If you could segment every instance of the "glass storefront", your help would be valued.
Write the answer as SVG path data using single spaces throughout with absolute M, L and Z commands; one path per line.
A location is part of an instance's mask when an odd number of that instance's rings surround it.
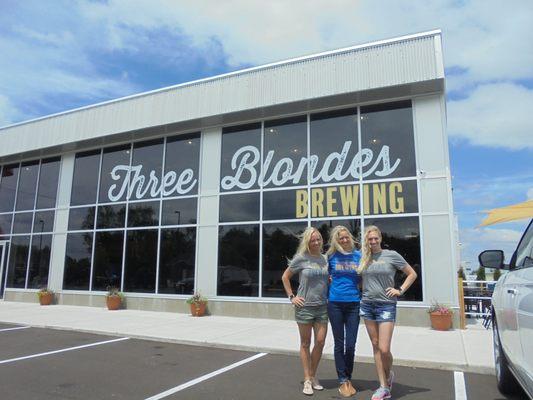
M 199 164 L 200 154 L 200 133 L 195 133 L 115 146 L 76 154 L 69 217 L 63 288 L 69 290 L 102 291 L 109 287 L 116 287 L 126 292 L 160 294 L 190 294 L 194 291 L 198 195 Z
M 0 188 L 0 239 L 9 242 L 9 248 L 7 260 L 7 272 L 6 287 L 11 288 L 35 289 L 47 286 L 49 273 L 53 231 L 60 165 L 60 157 L 30 161 L 17 164 L 4 165 L 1 169 Z
M 374 223 L 383 231 L 383 247 L 393 249 L 402 254 L 421 276 L 422 269 L 420 251 L 418 191 L 412 110 L 411 101 L 398 102 L 317 113 L 282 119 L 265 121 L 223 129 L 221 157 L 217 295 L 244 297 L 286 297 L 281 282 L 281 276 L 297 246 L 299 234 L 308 226 L 318 227 L 327 242 L 331 227 L 339 224 L 348 227 L 360 243 L 363 228 Z M 422 278 L 418 280 L 401 300 L 422 301 Z

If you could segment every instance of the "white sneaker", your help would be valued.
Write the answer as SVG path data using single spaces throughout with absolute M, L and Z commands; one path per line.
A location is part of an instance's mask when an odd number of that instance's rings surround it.
M 324 388 L 320 383 L 319 379 L 315 377 L 314 377 L 311 379 L 312 383 L 312 387 L 313 389 L 318 391 L 322 391 Z
M 305 380 L 304 382 L 303 389 L 303 393 L 307 395 L 313 395 L 314 391 L 313 392 L 312 381 L 310 380 Z

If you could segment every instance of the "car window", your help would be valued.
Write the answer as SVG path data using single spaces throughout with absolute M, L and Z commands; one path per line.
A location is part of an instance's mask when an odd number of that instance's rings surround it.
M 533 267 L 533 221 L 532 221 L 522 239 L 516 252 L 516 261 L 515 265 L 518 269 L 530 267 Z

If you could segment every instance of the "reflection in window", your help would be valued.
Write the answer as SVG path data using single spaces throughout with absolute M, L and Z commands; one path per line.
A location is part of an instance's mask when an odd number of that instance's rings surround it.
M 39 212 L 35 212 L 34 220 L 33 233 L 53 232 L 53 228 L 55 213 L 54 211 L 43 211 Z
M 310 133 L 310 154 L 318 156 L 319 162 L 313 172 L 311 183 L 321 183 L 351 181 L 359 179 L 359 175 L 353 176 L 350 172 L 350 167 L 353 159 L 358 152 L 357 109 L 346 109 L 348 110 L 333 111 L 325 113 L 311 114 Z
M 97 228 L 100 229 L 119 228 L 124 227 L 125 223 L 126 205 L 124 204 L 116 204 L 110 205 L 98 206 L 97 223 Z
M 68 230 L 88 230 L 93 229 L 94 225 L 95 207 L 83 207 L 79 208 L 71 208 L 69 211 L 69 215 Z
M 106 290 L 109 286 L 120 288 L 122 272 L 122 263 L 124 231 L 106 231 L 104 232 L 96 232 L 95 237 L 95 243 L 92 284 L 92 290 Z
M 307 195 L 307 189 L 303 189 L 299 190 L 263 191 L 263 219 L 266 220 L 292 219 L 306 217 L 307 215 L 302 211 L 307 210 L 307 201 L 299 194 L 305 192 Z
M 220 222 L 254 221 L 259 219 L 260 193 L 257 192 L 253 193 L 238 194 L 226 195 L 220 195 L 220 207 L 219 218 Z
M 159 208 L 160 204 L 159 201 L 151 201 L 153 202 L 148 202 L 130 203 L 128 207 L 129 207 L 128 216 L 128 227 L 134 227 L 151 226 L 158 225 L 159 217 Z
M 131 144 L 124 145 L 110 148 L 105 148 L 103 151 L 102 165 L 100 175 L 99 202 L 108 202 L 112 201 L 109 197 L 109 192 L 114 184 L 113 195 L 117 196 L 121 191 L 125 179 L 130 162 Z M 126 199 L 127 187 L 118 198 L 114 198 L 113 201 L 123 201 Z M 120 166 L 114 173 L 115 177 L 119 177 L 118 181 L 112 178 L 112 173 L 115 167 Z
M 81 153 L 76 154 L 73 179 L 72 182 L 71 205 L 77 205 L 92 204 L 96 203 L 96 198 L 98 175 L 100 160 L 100 150 Z
M 196 224 L 197 220 L 197 198 L 186 198 L 182 199 L 163 200 L 162 204 L 163 207 L 162 212 L 162 225 L 177 225 Z
M 372 152 L 372 161 L 364 168 L 363 172 L 365 179 L 374 179 L 411 176 L 416 176 L 414 137 L 411 100 L 400 102 L 374 105 L 361 107 L 361 147 Z M 390 169 L 381 160 L 376 164 L 381 153 L 385 160 L 390 159 Z
M 301 222 L 296 223 L 274 224 L 263 224 L 263 258 L 262 297 L 284 297 L 286 296 L 281 279 L 282 274 L 288 265 L 288 260 L 292 258 L 297 248 L 299 241 L 298 237 L 306 228 L 308 224 Z M 297 280 L 290 281 L 296 294 L 298 285 Z
M 93 240 L 93 234 L 88 232 L 84 233 L 71 233 L 67 235 L 67 239 L 63 283 L 63 289 L 68 290 L 89 290 L 89 284 L 91 264 L 91 256 Z
M 37 209 L 50 208 L 54 208 L 56 204 L 56 200 L 60 166 L 60 157 L 48 159 L 42 161 L 40 170 L 37 200 Z
M 218 263 L 217 286 L 217 295 L 224 296 L 258 296 L 259 247 L 259 225 L 234 225 L 232 226 L 223 226 L 219 227 L 219 244 Z
M 32 228 L 33 212 L 25 212 L 23 213 L 16 213 L 14 218 L 13 229 L 13 233 L 30 233 Z
M 146 142 L 134 143 L 133 148 L 132 168 L 137 167 L 141 167 L 139 177 L 143 176 L 145 179 L 131 179 L 131 200 L 136 200 L 154 198 L 159 198 L 161 185 L 162 171 L 163 147 L 163 138 Z
M 31 161 L 33 162 L 22 163 L 18 185 L 16 205 L 16 210 L 30 210 L 34 209 L 34 205 L 36 192 L 37 177 L 39 168 L 39 161 Z
M 9 234 L 11 233 L 11 229 L 12 219 L 13 215 L 11 213 L 7 214 L 0 214 L 0 235 Z
M 124 291 L 129 292 L 134 292 L 155 293 L 155 287 L 158 233 L 157 230 L 136 230 L 127 232 L 126 249 L 126 255 L 124 275 Z
M 305 159 L 307 155 L 307 116 L 303 116 L 274 121 L 266 121 L 264 128 L 264 163 L 267 168 L 262 172 L 265 178 L 264 187 L 278 187 L 291 186 L 305 184 L 307 180 L 307 171 Z
M 195 262 L 196 232 L 196 228 L 190 227 L 186 228 L 161 229 L 161 238 L 158 293 L 179 294 L 191 294 L 194 290 Z
M 365 226 L 372 225 L 376 225 L 382 232 L 383 237 L 382 246 L 383 248 L 396 251 L 405 258 L 408 264 L 412 266 L 418 276 L 416 280 L 410 288 L 400 299 L 410 301 L 423 301 L 422 286 L 422 276 L 421 255 L 419 225 L 418 217 L 397 217 L 393 218 L 365 219 Z M 402 272 L 397 272 L 395 279 L 395 287 L 399 287 L 405 278 Z
M 257 123 L 241 126 L 224 128 L 222 138 L 221 175 L 221 183 L 220 187 L 221 191 L 252 189 L 258 188 L 258 177 L 260 169 L 261 155 L 260 157 L 261 145 L 261 125 Z M 249 164 L 253 164 L 256 168 L 244 169 L 239 173 L 238 168 L 242 161 Z
M 28 281 L 28 288 L 38 288 L 47 287 L 49 270 L 52 241 L 52 235 L 34 235 L 32 238 L 32 242 L 30 260 L 30 267 Z
M 167 139 L 167 144 L 165 162 L 165 175 L 172 172 L 176 174 L 176 179 L 179 180 L 181 175 L 182 180 L 190 176 L 186 181 L 191 183 L 182 185 L 184 190 L 190 187 L 192 188 L 185 193 L 179 193 L 173 189 L 172 185 L 166 189 L 165 197 L 170 196 L 177 196 L 181 194 L 185 194 L 190 195 L 197 194 L 198 190 L 198 181 L 192 186 L 194 180 L 198 180 L 199 153 L 200 145 L 200 133 L 195 134 L 181 135 Z M 192 171 L 187 172 L 188 169 Z
M 14 288 L 25 288 L 26 275 L 28 260 L 30 240 L 30 236 L 13 236 L 11 242 L 10 249 L 9 266 L 7 282 L 7 287 Z
M 0 212 L 9 212 L 13 211 L 15 198 L 16 188 L 17 181 L 19 172 L 19 167 L 17 163 L 13 165 L 7 165 L 2 168 L 2 173 L 0 181 Z

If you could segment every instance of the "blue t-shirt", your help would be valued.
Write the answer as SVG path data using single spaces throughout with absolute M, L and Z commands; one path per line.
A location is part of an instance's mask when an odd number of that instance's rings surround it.
M 360 302 L 361 296 L 358 284 L 359 284 L 360 278 L 356 270 L 359 265 L 361 254 L 358 250 L 353 252 L 354 253 L 344 254 L 336 252 L 328 258 L 329 263 L 328 267 L 331 278 L 331 283 L 329 289 L 328 301 L 345 302 Z

